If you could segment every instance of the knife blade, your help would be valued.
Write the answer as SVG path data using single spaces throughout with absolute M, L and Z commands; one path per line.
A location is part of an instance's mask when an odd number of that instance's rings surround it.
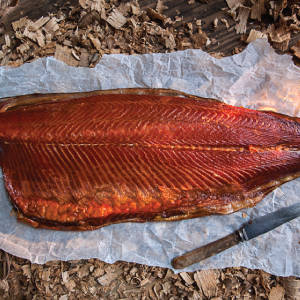
M 184 254 L 176 257 L 171 261 L 171 265 L 176 269 L 181 269 L 217 254 L 242 242 L 248 241 L 252 239 L 270 231 L 281 225 L 294 219 L 300 216 L 300 202 L 295 204 L 288 207 L 282 208 L 276 211 L 257 218 L 247 223 L 238 230 L 233 233 L 199 248 L 195 249 Z

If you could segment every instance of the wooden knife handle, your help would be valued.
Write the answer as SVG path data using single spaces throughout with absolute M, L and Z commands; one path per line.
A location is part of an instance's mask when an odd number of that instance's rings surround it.
M 233 233 L 199 248 L 195 249 L 180 256 L 175 257 L 171 262 L 173 268 L 177 269 L 181 269 L 191 265 L 211 256 L 215 255 L 241 242 L 241 238 L 238 232 Z

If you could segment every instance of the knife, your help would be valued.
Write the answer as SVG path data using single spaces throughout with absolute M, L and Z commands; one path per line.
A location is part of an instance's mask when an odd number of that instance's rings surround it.
M 257 218 L 243 226 L 238 230 L 233 233 L 199 248 L 195 249 L 180 256 L 176 257 L 170 262 L 174 269 L 182 269 L 188 266 L 198 262 L 221 252 L 242 242 L 248 241 L 265 233 L 270 231 L 275 228 L 300 216 L 300 202 L 295 204 L 288 207 L 282 208 L 276 211 L 263 216 Z

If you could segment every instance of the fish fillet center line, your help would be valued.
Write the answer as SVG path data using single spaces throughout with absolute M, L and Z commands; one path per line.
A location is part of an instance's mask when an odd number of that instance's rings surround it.
M 300 149 L 291 148 L 285 145 L 279 145 L 266 147 L 262 146 L 255 145 L 239 146 L 232 146 L 218 145 L 220 146 L 212 145 L 192 145 L 184 144 L 180 145 L 166 144 L 135 143 L 57 143 L 37 142 L 13 141 L 4 141 L 4 144 L 12 144 L 35 145 L 55 146 L 66 147 L 71 147 L 75 146 L 86 147 L 117 147 L 140 148 L 152 148 L 163 149 L 178 150 L 201 151 L 217 151 L 238 152 L 242 152 L 246 151 L 251 152 L 279 151 L 295 151 L 299 153 Z

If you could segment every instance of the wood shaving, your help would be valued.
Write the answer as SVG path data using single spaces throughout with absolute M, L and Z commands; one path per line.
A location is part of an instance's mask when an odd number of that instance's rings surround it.
M 216 296 L 217 296 L 217 282 L 216 280 L 217 278 L 216 274 L 214 270 L 204 270 L 200 271 L 197 271 L 194 275 L 194 280 L 196 281 L 198 288 L 202 290 L 204 295 L 209 298 Z
M 55 33 L 58 29 L 59 31 L 59 26 L 57 22 L 57 19 L 54 17 L 52 17 L 49 21 L 43 28 L 46 32 L 51 33 Z
M 164 10 L 168 9 L 168 6 L 164 5 L 164 0 L 157 0 L 156 9 L 156 11 L 160 14 L 162 14 Z
M 291 33 L 286 31 L 283 27 L 279 27 L 277 30 L 274 25 L 275 24 L 273 24 L 269 26 L 268 31 L 270 39 L 273 43 L 273 46 L 278 49 L 282 51 L 284 51 L 288 49 L 288 45 L 291 37 Z
M 169 33 L 165 38 L 164 36 L 165 41 L 165 45 L 167 49 L 172 49 L 172 50 L 176 47 L 176 43 L 174 37 L 172 33 Z
M 260 21 L 261 21 L 261 16 L 265 14 L 266 10 L 265 9 L 265 0 L 255 0 L 257 1 L 252 1 L 254 2 L 251 8 L 251 19 L 256 19 Z
M 57 60 L 60 60 L 67 64 L 71 66 L 78 66 L 78 62 L 73 56 L 70 49 L 68 47 L 57 44 L 54 56 Z
M 247 28 L 247 23 L 250 12 L 251 11 L 250 8 L 243 6 L 239 8 L 239 13 L 237 19 L 238 20 L 238 24 L 236 26 L 236 31 L 238 34 L 241 33 L 245 33 Z
M 30 31 L 36 31 L 46 24 L 50 19 L 49 17 L 42 17 L 35 22 L 31 22 L 29 23 L 29 27 L 28 27 Z
M 114 9 L 110 15 L 108 16 L 107 21 L 111 26 L 117 29 L 119 29 L 124 26 L 127 21 L 127 17 L 126 19 L 117 9 Z
M 11 45 L 10 38 L 8 34 L 5 34 L 5 44 L 7 48 L 8 46 L 8 49 Z
M 79 3 L 82 8 L 87 9 L 94 10 L 98 12 L 101 12 L 102 8 L 105 7 L 105 1 L 103 0 L 79 0 Z
M 188 273 L 184 272 L 183 272 L 179 273 L 179 274 L 186 283 L 188 285 L 192 285 L 194 282 Z
M 230 9 L 235 9 L 240 6 L 244 4 L 244 0 L 226 0 L 227 4 L 228 5 Z
M 131 8 L 132 14 L 137 16 L 140 15 L 141 11 L 139 7 L 139 6 L 136 5 L 132 3 L 130 4 Z
M 169 18 L 164 15 L 159 13 L 153 9 L 151 8 L 147 8 L 147 12 L 149 16 L 152 20 L 158 20 L 163 22 L 163 24 L 165 24 L 169 22 L 170 22 L 170 18 Z
M 118 276 L 120 274 L 116 273 L 106 273 L 106 274 L 98 278 L 97 281 L 100 285 L 105 286 L 109 286 L 113 280 L 115 280 Z
M 98 38 L 93 37 L 93 36 L 92 34 L 88 34 L 88 37 L 91 41 L 95 48 L 99 51 L 101 51 L 101 44 Z
M 29 20 L 27 17 L 24 17 L 12 23 L 13 30 L 16 31 L 22 28 L 26 28 L 24 27 L 28 24 Z
M 276 285 L 278 286 L 272 288 L 269 295 L 269 300 L 283 300 L 284 298 L 285 291 L 283 287 L 279 285 Z
M 247 43 L 251 43 L 253 41 L 257 39 L 261 39 L 264 38 L 264 39 L 268 39 L 267 33 L 266 35 L 265 33 L 255 30 L 256 29 L 251 29 L 251 30 L 246 41 Z
M 300 39 L 295 46 L 291 47 L 292 53 L 293 51 L 294 56 L 300 59 Z
M 228 29 L 230 26 L 228 22 L 225 18 L 221 18 L 220 20 L 224 25 L 225 23 L 226 28 Z
M 213 25 L 215 29 L 216 29 L 218 25 L 218 20 L 219 22 L 218 18 L 215 18 L 213 22 Z
M 285 290 L 286 299 L 291 300 L 296 300 L 300 299 L 300 278 L 297 278 L 293 276 L 289 277 L 287 277 L 282 280 L 283 286 Z

